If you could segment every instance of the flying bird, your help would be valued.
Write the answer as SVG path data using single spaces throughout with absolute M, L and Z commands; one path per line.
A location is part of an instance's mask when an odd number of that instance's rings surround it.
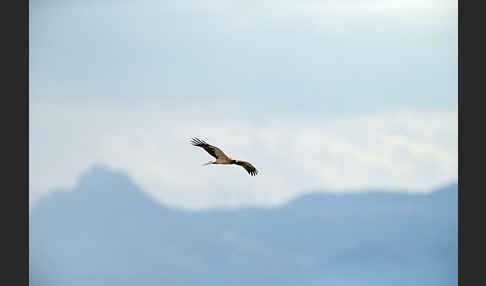
M 222 151 L 218 148 L 214 146 L 210 145 L 204 141 L 194 137 L 191 141 L 192 145 L 203 148 L 207 152 L 217 160 L 207 162 L 203 165 L 218 164 L 235 164 L 241 166 L 252 176 L 257 175 L 258 173 L 257 169 L 250 163 L 246 161 L 238 160 L 229 157 Z

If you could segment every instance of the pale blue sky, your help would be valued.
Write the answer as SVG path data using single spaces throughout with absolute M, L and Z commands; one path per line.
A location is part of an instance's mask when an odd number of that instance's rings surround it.
M 195 176 L 200 188 L 207 189 L 197 199 L 201 206 L 276 203 L 313 188 L 354 189 L 383 186 L 398 189 L 422 190 L 457 179 L 457 2 L 448 0 L 342 1 L 189 1 L 173 3 L 166 1 L 30 1 L 30 159 L 31 197 L 35 199 L 55 187 L 72 185 L 79 174 L 97 162 L 125 170 L 161 201 L 183 205 L 193 186 L 179 183 L 186 172 L 166 173 L 185 165 L 158 166 L 169 156 L 167 149 L 184 154 L 187 164 L 199 167 L 208 156 L 187 146 L 187 137 L 201 136 L 227 150 L 232 149 L 264 168 L 259 183 L 239 181 L 243 190 L 227 198 L 222 184 L 211 187 L 207 175 L 221 170 L 201 169 Z M 313 149 L 312 168 L 296 167 L 301 148 Z M 285 135 L 295 142 L 295 148 L 273 145 Z M 363 163 L 355 158 L 345 159 L 352 149 L 363 155 Z M 247 181 L 244 172 L 224 173 Z M 317 149 L 318 140 L 326 140 L 326 150 Z M 264 193 L 263 187 L 285 189 Z M 170 188 L 185 196 L 167 193 Z M 355 184 L 349 184 L 349 177 L 357 178 Z M 108 151 L 117 150 L 118 154 L 108 155 Z M 233 142 L 238 133 L 243 139 Z M 287 162 L 277 167 L 270 163 Z M 157 178 L 162 171 L 167 177 Z M 153 152 L 162 153 L 159 159 Z

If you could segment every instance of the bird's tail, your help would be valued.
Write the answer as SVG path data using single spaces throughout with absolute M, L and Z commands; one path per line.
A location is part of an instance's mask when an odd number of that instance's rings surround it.
M 208 165 L 213 164 L 213 161 L 210 161 L 204 164 L 202 165 L 204 166 Z

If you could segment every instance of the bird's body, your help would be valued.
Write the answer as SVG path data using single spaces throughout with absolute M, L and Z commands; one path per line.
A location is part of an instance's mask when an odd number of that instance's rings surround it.
M 234 164 L 234 161 L 237 161 L 230 158 L 229 160 L 222 158 L 217 158 L 214 162 L 214 164 Z
M 252 176 L 259 174 L 257 170 L 251 163 L 244 161 L 240 160 L 236 160 L 227 156 L 223 151 L 216 147 L 208 144 L 204 141 L 197 138 L 193 138 L 190 143 L 195 146 L 200 147 L 207 151 L 210 155 L 217 159 L 213 161 L 210 161 L 203 165 L 217 164 L 221 164 L 228 165 L 235 164 L 241 166 Z

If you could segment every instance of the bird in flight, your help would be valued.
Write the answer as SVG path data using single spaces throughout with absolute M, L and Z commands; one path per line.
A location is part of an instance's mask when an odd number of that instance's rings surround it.
M 241 166 L 252 176 L 257 175 L 258 173 L 257 169 L 250 163 L 246 161 L 238 160 L 229 157 L 222 151 L 218 148 L 214 146 L 208 144 L 204 141 L 194 137 L 191 141 L 192 145 L 203 148 L 207 152 L 217 160 L 207 162 L 203 165 L 218 164 L 235 164 Z

